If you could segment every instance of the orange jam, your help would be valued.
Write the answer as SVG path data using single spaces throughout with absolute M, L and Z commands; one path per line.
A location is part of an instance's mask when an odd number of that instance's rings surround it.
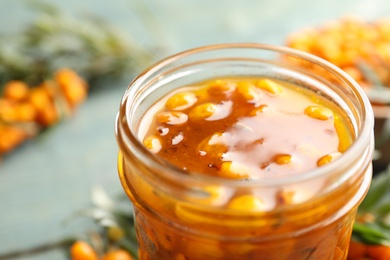
M 299 173 L 324 165 L 335 159 L 349 147 L 353 141 L 352 130 L 339 107 L 323 97 L 293 84 L 267 78 L 258 78 L 237 77 L 233 78 L 220 78 L 194 84 L 177 89 L 160 100 L 145 115 L 141 123 L 143 143 L 149 150 L 187 172 L 194 172 L 232 179 L 253 180 L 267 178 L 276 178 Z
M 116 135 L 120 149 L 118 160 L 119 177 L 125 191 L 133 203 L 135 225 L 139 247 L 139 258 L 143 260 L 237 260 L 256 259 L 275 260 L 346 260 L 356 211 L 368 188 L 372 174 L 371 162 L 373 150 L 372 133 L 373 117 L 369 101 L 360 88 L 338 69 L 313 57 L 284 48 L 251 44 L 235 44 L 205 47 L 178 54 L 159 63 L 143 73 L 131 83 L 122 100 L 116 122 Z

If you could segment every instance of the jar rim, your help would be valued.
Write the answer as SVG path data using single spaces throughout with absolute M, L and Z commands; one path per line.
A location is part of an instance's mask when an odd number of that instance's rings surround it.
M 163 59 L 148 68 L 142 72 L 130 83 L 122 100 L 122 104 L 126 103 L 125 115 L 127 122 L 131 122 L 129 111 L 129 103 L 126 101 L 128 97 L 135 94 L 137 90 L 136 86 L 142 85 L 143 82 L 157 71 L 176 61 L 198 53 L 222 50 L 235 49 L 252 49 L 268 51 L 281 54 L 285 54 L 298 57 L 306 61 L 319 64 L 328 71 L 340 78 L 350 86 L 359 99 L 359 101 L 363 108 L 361 116 L 362 126 L 350 148 L 345 151 L 338 159 L 324 166 L 308 170 L 289 176 L 284 176 L 283 178 L 257 179 L 249 181 L 226 179 L 214 176 L 196 173 L 189 173 L 169 164 L 162 165 L 160 160 L 146 149 L 138 139 L 135 133 L 130 129 L 132 147 L 137 155 L 137 158 L 150 167 L 157 168 L 163 167 L 166 178 L 177 181 L 181 183 L 191 182 L 210 183 L 217 183 L 221 185 L 237 187 L 260 187 L 285 185 L 308 180 L 319 177 L 342 168 L 346 162 L 354 161 L 357 156 L 361 157 L 361 154 L 357 155 L 356 151 L 365 151 L 365 155 L 371 160 L 373 148 L 373 137 L 374 115 L 370 102 L 364 91 L 352 77 L 338 67 L 323 59 L 309 53 L 283 46 L 279 46 L 257 43 L 226 43 L 209 45 L 190 49 L 174 54 Z

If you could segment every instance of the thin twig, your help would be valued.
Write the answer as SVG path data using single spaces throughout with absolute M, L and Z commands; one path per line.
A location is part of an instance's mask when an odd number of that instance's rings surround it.
M 0 254 L 0 260 L 6 260 L 19 258 L 25 256 L 29 256 L 39 254 L 53 250 L 58 249 L 62 249 L 68 247 L 74 242 L 77 240 L 74 238 L 67 238 L 62 240 L 61 240 L 29 248 L 25 249 L 17 250 L 9 252 L 4 254 Z

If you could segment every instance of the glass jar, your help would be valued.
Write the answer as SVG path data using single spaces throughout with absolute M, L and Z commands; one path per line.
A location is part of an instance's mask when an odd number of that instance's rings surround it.
M 327 62 L 309 54 L 287 48 L 255 44 L 223 44 L 197 48 L 166 58 L 143 72 L 129 85 L 123 97 L 116 123 L 116 135 L 120 150 L 118 159 L 119 177 L 125 191 L 133 203 L 137 234 L 140 247 L 140 259 L 295 259 L 346 259 L 356 210 L 368 190 L 372 173 L 371 163 L 373 152 L 373 125 L 374 119 L 370 103 L 361 88 L 344 72 Z M 231 180 L 185 172 L 149 152 L 140 141 L 141 120 L 147 109 L 163 96 L 179 87 L 204 80 L 227 76 L 246 76 L 267 77 L 293 83 L 325 97 L 342 109 L 353 127 L 354 141 L 351 147 L 336 160 L 324 166 L 292 176 L 248 181 Z M 234 194 L 249 192 L 260 196 L 268 207 L 261 210 L 229 210 L 224 206 Z M 292 190 L 298 194 L 297 199 L 288 204 L 279 205 L 277 201 L 281 191 Z

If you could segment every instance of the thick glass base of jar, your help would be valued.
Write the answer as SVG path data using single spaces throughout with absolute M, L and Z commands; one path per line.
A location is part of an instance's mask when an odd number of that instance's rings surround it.
M 182 221 L 178 217 L 178 206 L 183 205 L 180 198 L 169 197 L 164 195 L 135 175 L 134 165 L 126 164 L 120 152 L 119 157 L 119 175 L 123 186 L 130 199 L 134 204 L 134 212 L 135 224 L 139 246 L 139 259 L 144 260 L 157 259 L 194 260 L 213 259 L 217 260 L 262 259 L 276 260 L 291 259 L 296 260 L 317 259 L 347 260 L 348 248 L 357 208 L 368 189 L 371 180 L 372 172 L 371 164 L 364 172 L 360 178 L 341 188 L 337 193 L 325 199 L 325 203 L 309 202 L 312 213 L 299 221 L 294 221 L 287 208 L 286 212 L 268 213 L 272 216 L 269 223 L 264 222 L 264 216 L 247 222 L 231 219 L 225 215 L 212 212 L 201 212 L 211 215 L 207 217 L 191 213 L 190 218 L 202 217 L 202 221 Z M 334 202 L 332 196 L 341 196 L 343 192 L 345 196 L 342 202 L 343 206 L 334 213 L 329 205 Z M 153 204 L 152 208 L 142 206 Z M 300 212 L 299 208 L 294 210 Z
M 152 217 L 148 216 L 136 209 L 135 212 L 138 239 L 140 244 L 139 259 L 144 260 L 154 259 L 165 260 L 202 260 L 206 259 L 227 260 L 256 259 L 279 260 L 284 260 L 291 259 L 295 260 L 316 259 L 321 259 L 343 260 L 347 259 L 348 248 L 352 230 L 353 223 L 356 213 L 356 208 L 337 220 L 327 225 L 304 234 L 289 238 L 282 238 L 277 241 L 273 241 L 257 243 L 248 241 L 235 242 L 231 241 L 218 241 L 211 239 L 190 236 L 179 231 L 168 224 L 163 224 Z

